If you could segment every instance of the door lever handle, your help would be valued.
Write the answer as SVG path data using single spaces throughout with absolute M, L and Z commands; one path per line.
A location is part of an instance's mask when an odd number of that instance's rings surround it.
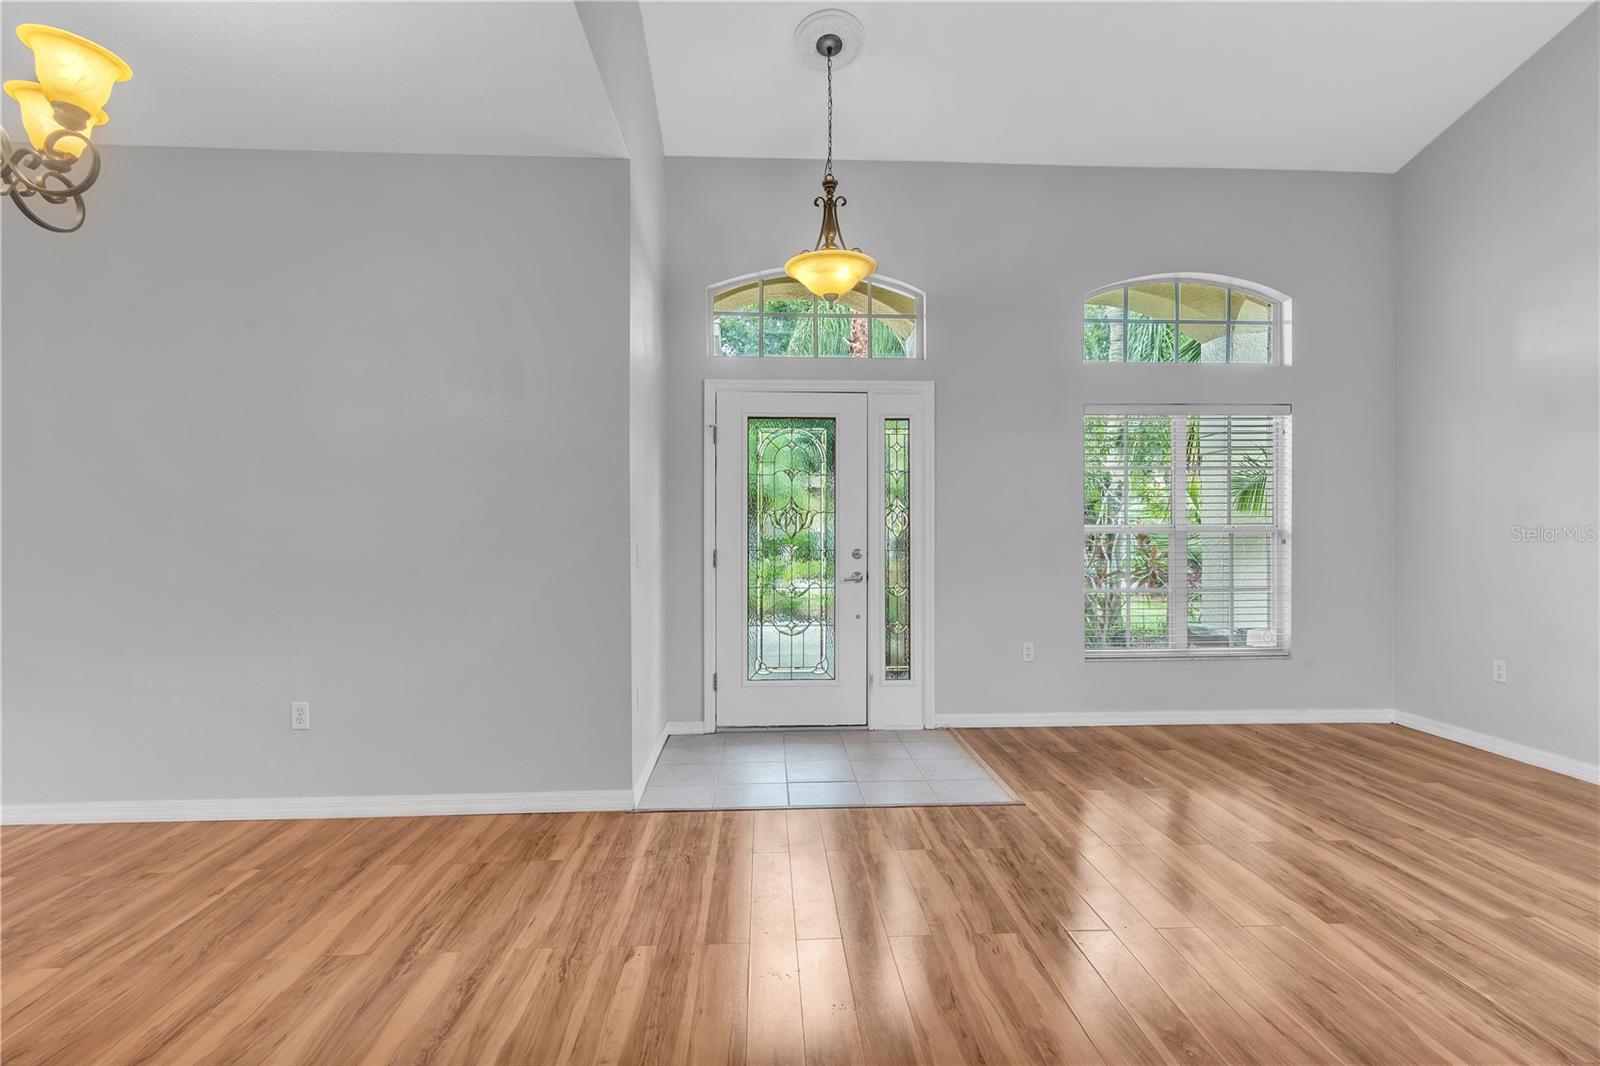
M 859 583 L 865 582 L 865 577 L 862 571 L 853 571 L 851 575 L 838 579 L 842 582 Z

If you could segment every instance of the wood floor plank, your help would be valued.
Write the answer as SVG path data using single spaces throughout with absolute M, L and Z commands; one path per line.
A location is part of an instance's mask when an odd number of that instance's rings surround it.
M 1222 1056 L 1128 949 L 1116 931 L 1073 933 L 1073 938 L 1110 988 L 1170 1063 L 1221 1063 Z
M 805 1062 L 810 1066 L 855 1066 L 867 1063 L 842 942 L 837 939 L 806 939 L 797 942 L 802 1006 Z
M 737 1064 L 1196 1063 L 1582 1063 L 1600 1060 L 1600 789 L 1394 726 L 1322 725 L 963 731 L 960 739 L 1014 788 L 1022 803 L 1003 807 L 497 815 L 463 817 L 6 827 L 0 831 L 0 1057 L 8 1066 L 470 1064 L 717 1066 Z
M 766 842 L 770 848 L 782 843 L 784 850 L 756 851 L 752 879 L 747 1037 L 748 1061 L 757 1066 L 805 1063 L 805 1051 L 801 991 L 795 930 L 794 905 L 786 832 L 782 828 L 783 812 L 775 812 L 778 831 L 767 833 Z M 758 843 L 763 820 L 758 818 Z

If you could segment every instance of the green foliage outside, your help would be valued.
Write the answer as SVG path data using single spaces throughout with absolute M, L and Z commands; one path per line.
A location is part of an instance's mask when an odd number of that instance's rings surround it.
M 1148 319 L 1130 311 L 1127 324 L 1093 317 L 1095 305 L 1085 305 L 1084 348 L 1086 361 L 1166 362 L 1197 363 L 1202 360 L 1202 345 L 1193 336 L 1180 336 L 1173 322 Z M 1118 353 L 1114 342 L 1120 332 L 1125 353 Z
M 718 314 L 716 324 L 719 348 L 723 355 L 750 356 L 761 354 L 760 340 L 764 339 L 767 356 L 796 356 L 905 358 L 913 353 L 907 351 L 915 319 L 873 318 L 869 326 L 868 318 L 838 304 L 821 304 L 813 316 L 811 300 L 768 300 L 765 316 Z

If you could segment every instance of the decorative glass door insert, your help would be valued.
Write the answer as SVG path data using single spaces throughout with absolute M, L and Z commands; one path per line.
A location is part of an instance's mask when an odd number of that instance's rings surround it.
M 847 393 L 773 393 L 740 391 L 718 396 L 715 486 L 716 720 L 722 726 L 865 725 L 867 718 L 869 590 L 876 590 L 879 537 L 869 538 L 867 396 Z
M 812 417 L 752 417 L 747 419 L 748 454 L 747 531 L 747 630 L 746 678 L 752 681 L 836 680 L 836 419 Z

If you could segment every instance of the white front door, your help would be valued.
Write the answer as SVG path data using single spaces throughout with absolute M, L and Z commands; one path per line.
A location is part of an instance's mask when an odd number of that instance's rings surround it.
M 718 395 L 716 415 L 716 721 L 719 726 L 865 725 L 867 721 L 868 599 L 869 581 L 867 396 L 859 394 L 734 392 Z

